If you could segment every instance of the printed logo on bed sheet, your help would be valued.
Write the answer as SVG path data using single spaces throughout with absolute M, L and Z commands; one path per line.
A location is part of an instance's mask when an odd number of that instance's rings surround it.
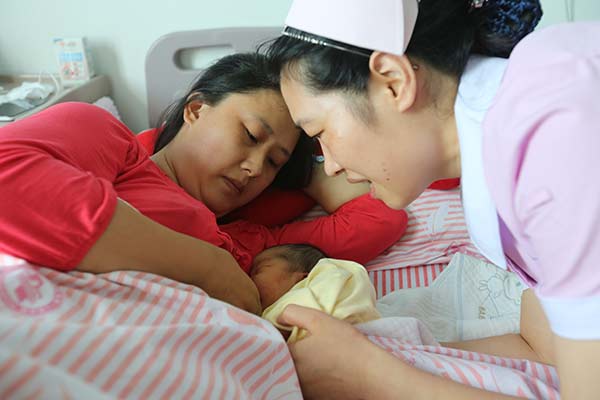
M 427 231 L 429 235 L 432 239 L 436 239 L 446 231 L 446 221 L 449 216 L 449 204 L 444 203 L 431 213 L 427 219 Z
M 43 276 L 33 267 L 23 260 L 11 259 L 15 262 L 6 262 L 8 258 L 2 257 L 0 265 L 0 300 L 9 308 L 17 312 L 29 315 L 40 315 L 52 311 L 61 305 L 63 298 L 62 293 L 57 290 L 54 285 Z

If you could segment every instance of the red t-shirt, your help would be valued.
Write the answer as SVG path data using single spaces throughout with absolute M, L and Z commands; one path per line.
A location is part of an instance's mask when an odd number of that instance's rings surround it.
M 230 251 L 244 270 L 249 271 L 253 257 L 265 248 L 284 243 L 308 243 L 319 247 L 331 257 L 353 260 L 363 263 L 374 257 L 399 239 L 406 229 L 407 216 L 404 211 L 391 210 L 380 201 L 365 195 L 347 203 L 331 215 L 309 222 L 295 222 L 276 229 L 241 221 L 219 227 L 214 214 L 201 202 L 192 197 L 166 176 L 149 157 L 147 152 L 127 127 L 101 108 L 83 103 L 62 103 L 30 117 L 0 128 L 0 247 L 0 251 L 43 265 L 62 270 L 74 269 L 106 228 L 115 210 L 117 198 L 124 200 L 148 217 L 174 230 L 206 241 Z

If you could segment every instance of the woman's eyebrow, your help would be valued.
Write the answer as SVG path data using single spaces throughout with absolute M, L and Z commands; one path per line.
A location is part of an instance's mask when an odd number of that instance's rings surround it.
M 257 116 L 255 118 L 257 119 L 265 131 L 270 135 L 272 135 L 274 131 L 273 131 L 272 127 L 268 124 L 268 122 L 261 117 Z

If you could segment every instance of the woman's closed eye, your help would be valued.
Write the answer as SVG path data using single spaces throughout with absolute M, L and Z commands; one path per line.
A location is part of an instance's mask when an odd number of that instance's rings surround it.
M 254 135 L 246 128 L 245 127 L 245 132 L 247 136 L 253 144 L 257 144 L 259 142 L 258 138 Z
M 282 167 L 284 163 L 288 161 L 286 160 L 282 161 L 278 160 L 277 159 L 272 157 L 268 157 L 267 159 L 267 163 L 274 169 L 278 169 Z M 259 144 L 261 141 L 259 138 L 250 132 L 250 130 L 246 128 L 244 128 L 245 133 L 250 143 L 253 145 Z
M 319 140 L 321 136 L 324 132 L 324 130 L 322 130 L 313 135 L 309 135 L 312 139 Z

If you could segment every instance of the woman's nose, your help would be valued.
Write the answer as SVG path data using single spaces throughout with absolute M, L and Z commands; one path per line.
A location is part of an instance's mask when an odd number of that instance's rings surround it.
M 241 168 L 246 171 L 247 171 L 250 177 L 254 177 L 258 176 L 262 174 L 263 167 L 265 162 L 266 156 L 261 154 L 255 153 L 251 153 L 242 163 Z
M 324 169 L 325 173 L 329 176 L 334 176 L 338 174 L 343 171 L 343 168 L 334 160 L 326 146 L 325 147 L 322 143 L 321 146 L 324 158 Z

